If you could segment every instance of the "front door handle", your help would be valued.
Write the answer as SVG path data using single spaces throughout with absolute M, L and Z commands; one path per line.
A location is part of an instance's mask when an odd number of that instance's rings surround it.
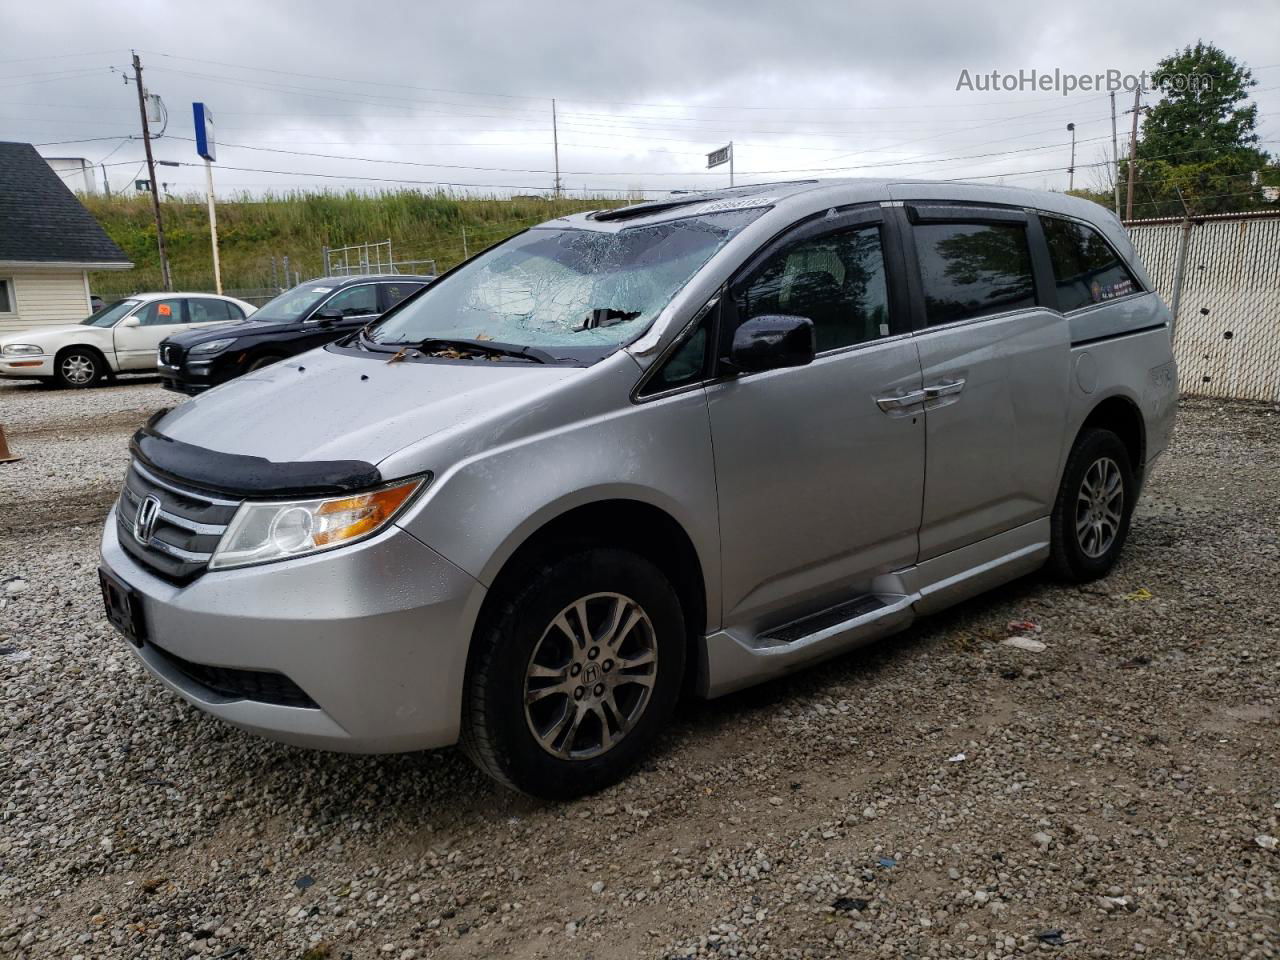
M 961 393 L 967 381 L 961 377 L 954 380 L 944 381 L 928 385 L 923 389 L 925 399 L 930 401 Z
M 921 403 L 926 399 L 926 393 L 923 389 L 904 394 L 876 398 L 876 402 L 880 409 L 887 413 L 899 412 Z

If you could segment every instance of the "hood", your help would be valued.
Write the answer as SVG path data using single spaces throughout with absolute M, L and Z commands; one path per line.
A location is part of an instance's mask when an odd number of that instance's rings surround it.
M 46 339 L 73 336 L 92 338 L 105 336 L 109 340 L 112 335 L 112 328 L 100 328 L 79 324 L 58 326 L 43 326 L 1 335 L 0 344 L 19 343 L 33 343 L 38 345 Z
M 353 356 L 321 348 L 242 376 L 180 405 L 154 424 L 157 432 L 172 439 L 221 452 L 261 457 L 271 461 L 360 460 L 376 464 L 406 446 L 472 419 L 529 403 L 541 393 L 585 372 L 581 368 L 483 360 L 387 363 L 386 357 Z
M 200 343 L 233 335 L 244 336 L 267 334 L 296 327 L 296 321 L 290 322 L 260 323 L 245 319 L 178 332 L 165 338 L 169 342 L 187 349 Z

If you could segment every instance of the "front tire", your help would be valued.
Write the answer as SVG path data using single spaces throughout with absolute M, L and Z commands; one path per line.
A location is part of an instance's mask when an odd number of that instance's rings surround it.
M 261 369 L 279 362 L 285 358 L 283 356 L 274 354 L 264 354 L 256 358 L 247 365 L 245 372 L 252 372 Z
M 77 347 L 71 347 L 58 354 L 55 361 L 54 379 L 58 386 L 67 388 L 80 389 L 91 387 L 100 382 L 106 374 L 106 365 L 101 355 L 92 349 Z
M 1060 578 L 1070 582 L 1085 583 L 1105 576 L 1115 564 L 1126 540 L 1137 493 L 1137 487 L 1127 449 L 1117 435 L 1109 430 L 1090 428 L 1081 433 L 1070 453 L 1051 519 L 1051 567 Z
M 674 710 L 682 686 L 686 648 L 685 622 L 677 594 L 660 570 L 640 555 L 616 548 L 591 548 L 537 566 L 511 595 L 499 598 L 478 629 L 473 648 L 464 700 L 461 746 L 484 772 L 513 789 L 542 799 L 561 800 L 592 793 L 620 780 L 652 745 Z

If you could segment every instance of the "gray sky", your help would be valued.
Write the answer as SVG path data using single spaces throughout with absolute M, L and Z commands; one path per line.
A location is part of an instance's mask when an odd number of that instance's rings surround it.
M 147 88 L 162 96 L 170 114 L 167 137 L 156 145 L 157 158 L 195 163 L 190 102 L 205 100 L 216 114 L 219 148 L 216 176 L 219 195 L 295 188 L 372 189 L 442 183 L 470 192 L 530 192 L 552 184 L 551 97 L 558 99 L 561 180 L 570 192 L 662 190 L 727 184 L 727 169 L 705 171 L 705 153 L 733 139 L 738 182 L 828 175 L 972 178 L 1035 187 L 1066 188 L 1071 121 L 1077 125 L 1077 187 L 1100 183 L 1094 164 L 1111 154 L 1107 93 L 956 90 L 961 71 L 1137 72 L 1201 37 L 1255 67 L 1263 149 L 1280 150 L 1280 5 L 1169 0 L 1159 7 L 1084 0 L 1070 4 L 912 3 L 653 2 L 645 5 L 591 2 L 351 3 L 137 1 L 129 3 L 7 3 L 0 15 L 0 138 L 35 142 L 46 156 L 80 156 L 105 163 L 116 190 L 141 177 L 142 143 L 121 138 L 139 132 L 135 92 L 120 79 L 132 47 L 142 55 Z M 188 166 L 159 170 L 174 194 L 204 190 L 204 170 Z M 400 161 L 396 164 L 279 153 L 271 150 Z M 1128 118 L 1120 117 L 1122 151 Z

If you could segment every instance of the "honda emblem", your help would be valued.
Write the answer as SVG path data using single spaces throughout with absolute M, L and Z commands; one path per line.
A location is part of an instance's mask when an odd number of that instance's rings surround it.
M 136 540 L 144 546 L 149 544 L 152 538 L 156 521 L 161 507 L 159 499 L 153 495 L 148 495 L 140 504 L 134 521 L 133 532 Z

